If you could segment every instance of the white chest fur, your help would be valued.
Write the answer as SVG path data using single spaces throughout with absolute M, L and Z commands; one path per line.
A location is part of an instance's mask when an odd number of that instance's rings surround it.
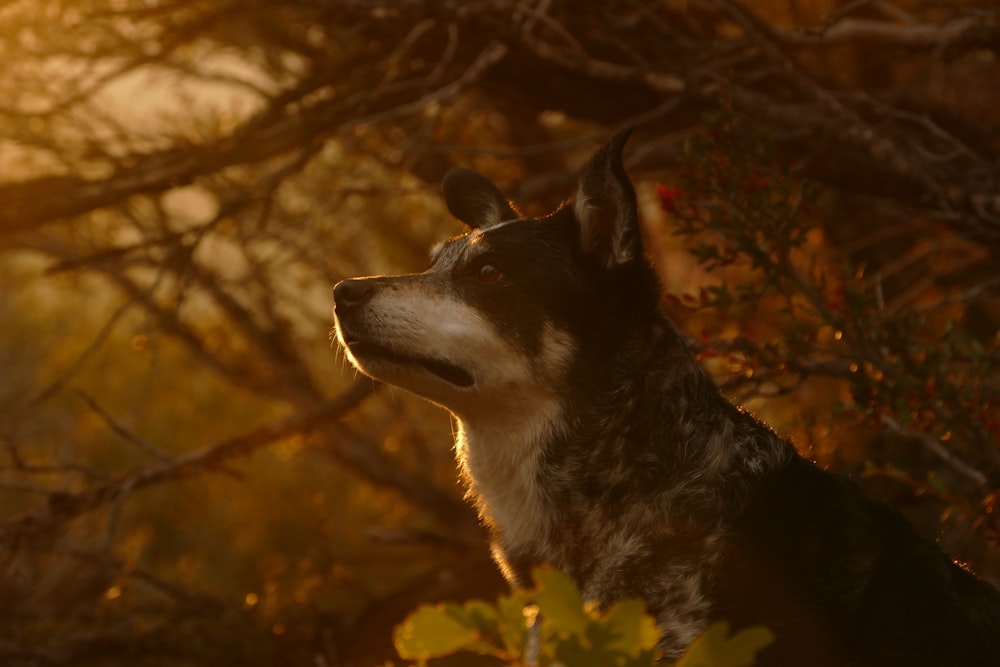
M 469 487 L 469 494 L 475 501 L 482 519 L 494 529 L 501 547 L 508 551 L 537 552 L 542 546 L 551 525 L 551 513 L 539 482 L 538 473 L 545 442 L 551 438 L 559 416 L 559 400 L 552 396 L 522 404 L 523 411 L 500 410 L 487 418 L 469 421 L 458 420 L 456 447 L 458 460 Z

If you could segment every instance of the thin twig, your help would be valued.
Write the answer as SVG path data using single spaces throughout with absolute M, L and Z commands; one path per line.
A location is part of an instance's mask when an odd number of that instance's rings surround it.
M 249 432 L 171 459 L 126 473 L 106 482 L 95 484 L 79 492 L 62 494 L 56 507 L 51 504 L 47 510 L 30 512 L 15 518 L 5 525 L 0 525 L 0 541 L 8 540 L 20 535 L 43 531 L 60 521 L 75 517 L 129 496 L 139 490 L 162 483 L 220 470 L 223 463 L 233 458 L 246 456 L 260 448 L 292 435 L 309 432 L 326 423 L 339 419 L 374 391 L 377 385 L 366 379 L 360 379 L 339 396 L 275 422 L 261 426 Z
M 901 436 L 917 441 L 929 451 L 954 470 L 980 487 L 985 487 L 988 481 L 987 476 L 964 461 L 951 452 L 940 440 L 926 433 L 907 428 L 901 424 L 894 418 L 887 415 L 880 415 L 880 421 L 891 430 Z
M 82 389 L 76 388 L 75 392 L 88 406 L 92 411 L 96 413 L 109 428 L 123 439 L 153 457 L 162 461 L 169 461 L 173 458 L 170 454 L 142 438 L 123 425 L 112 415 L 102 408 L 94 398 Z

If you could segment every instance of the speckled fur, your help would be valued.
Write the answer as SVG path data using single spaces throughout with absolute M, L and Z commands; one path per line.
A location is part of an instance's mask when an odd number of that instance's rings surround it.
M 1000 597 L 990 587 L 957 568 L 891 510 L 864 497 L 852 483 L 816 469 L 762 423 L 727 402 L 689 353 L 674 326 L 657 310 L 658 284 L 642 252 L 634 192 L 621 164 L 624 135 L 619 135 L 588 164 L 573 203 L 542 219 L 522 219 L 488 178 L 463 169 L 449 175 L 444 188 L 449 209 L 473 230 L 436 248 L 431 269 L 419 275 L 346 280 L 336 289 L 336 334 L 353 362 L 364 372 L 414 391 L 446 407 L 456 416 L 456 455 L 471 498 L 493 533 L 493 553 L 511 584 L 529 585 L 531 568 L 546 561 L 571 574 L 588 599 L 605 606 L 625 597 L 642 597 L 663 632 L 661 647 L 666 659 L 676 658 L 713 617 L 770 625 L 779 638 L 761 665 L 964 665 L 980 667 L 1000 664 Z

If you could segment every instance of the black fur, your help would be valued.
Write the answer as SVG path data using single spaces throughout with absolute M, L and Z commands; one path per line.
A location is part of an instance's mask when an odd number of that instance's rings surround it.
M 989 586 L 949 560 L 934 543 L 918 535 L 899 513 L 867 497 L 851 480 L 824 472 L 797 456 L 752 487 L 745 508 L 734 521 L 735 539 L 721 572 L 729 574 L 717 586 L 718 613 L 733 618 L 766 622 L 789 645 L 775 644 L 775 654 L 790 653 L 803 625 L 824 638 L 834 648 L 853 660 L 847 664 L 929 666 L 934 665 L 1000 665 L 1000 596 Z
M 347 281 L 337 288 L 338 337 L 362 370 L 387 377 L 450 408 L 456 416 L 459 460 L 472 496 L 493 532 L 496 559 L 514 585 L 528 584 L 531 567 L 547 561 L 571 574 L 587 598 L 606 606 L 624 597 L 642 597 L 664 633 L 660 648 L 672 659 L 714 618 L 771 627 L 777 641 L 761 654 L 761 666 L 990 667 L 1000 666 L 1000 594 L 944 557 L 934 542 L 919 536 L 896 511 L 865 496 L 852 481 L 824 472 L 799 456 L 791 444 L 726 400 L 692 357 L 674 326 L 658 311 L 659 285 L 642 252 L 634 192 L 621 163 L 625 135 L 618 135 L 587 166 L 574 201 L 546 218 L 509 221 L 516 213 L 489 179 L 464 169 L 445 180 L 448 208 L 476 230 L 443 244 L 426 274 Z M 434 335 L 437 323 L 421 316 L 412 299 L 434 308 L 449 302 L 464 317 L 461 341 L 449 348 L 450 327 Z M 482 326 L 484 345 L 522 371 L 508 377 L 496 369 L 497 359 L 481 359 L 460 348 Z M 365 356 L 371 348 L 393 351 L 389 358 Z M 433 361 L 423 357 L 417 343 L 435 351 Z

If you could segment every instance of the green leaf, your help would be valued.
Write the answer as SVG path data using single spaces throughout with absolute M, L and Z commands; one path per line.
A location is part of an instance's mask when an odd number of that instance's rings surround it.
M 584 605 L 580 592 L 569 576 L 547 565 L 542 565 L 532 573 L 536 583 L 535 599 L 546 625 L 555 634 L 561 636 L 583 636 L 591 619 L 584 609 Z
M 484 634 L 496 635 L 499 624 L 499 616 L 497 608 L 481 600 L 472 600 L 465 603 L 463 608 L 464 614 L 475 628 Z
M 770 630 L 762 626 L 755 626 L 743 630 L 728 638 L 729 624 L 723 621 L 710 625 L 703 634 L 692 643 L 683 657 L 676 663 L 675 667 L 750 667 L 755 661 L 757 652 L 774 641 L 774 637 Z
M 619 667 L 653 667 L 662 666 L 663 662 L 659 659 L 662 657 L 660 653 L 654 649 L 642 651 L 635 656 L 629 656 L 618 663 Z
M 480 641 L 476 650 L 481 653 L 494 654 L 504 649 L 506 643 L 501 631 L 501 623 L 498 606 L 491 605 L 481 600 L 473 600 L 465 603 L 463 607 L 464 621 L 479 633 Z
M 646 613 L 645 604 L 639 599 L 628 599 L 616 603 L 608 612 L 603 622 L 604 626 L 609 630 L 614 638 L 606 644 L 608 648 L 622 653 L 635 658 L 643 651 L 653 650 L 661 634 L 652 617 Z
M 614 655 L 607 651 L 595 648 L 584 644 L 579 637 L 568 637 L 556 642 L 554 654 L 557 664 L 574 667 L 611 667 L 619 664 Z
M 508 596 L 501 596 L 498 600 L 497 606 L 500 637 L 507 652 L 512 656 L 521 656 L 524 650 L 527 638 L 527 630 L 525 614 L 525 608 L 528 603 L 527 592 L 521 589 L 517 589 Z
M 425 605 L 420 607 L 406 618 L 396 629 L 394 635 L 394 645 L 401 658 L 423 661 L 429 658 L 444 656 L 463 650 L 475 650 L 479 644 L 479 634 L 468 619 L 463 620 L 462 610 L 453 605 Z

